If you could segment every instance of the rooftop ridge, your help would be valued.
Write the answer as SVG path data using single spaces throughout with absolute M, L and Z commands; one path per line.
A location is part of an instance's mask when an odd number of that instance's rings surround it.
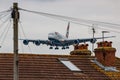
M 61 57 L 59 56 L 64 57 L 72 57 L 70 56 L 78 58 L 76 57 L 80 58 L 78 57 L 83 58 L 89 58 L 87 59 L 91 58 L 89 59 L 94 59 L 94 56 L 84 55 L 61 55 L 49 54 L 38 54 L 28 53 L 30 54 L 26 53 L 28 54 L 23 53 L 19 53 L 19 56 L 44 56 L 48 57 L 46 56 L 51 57 L 49 56 L 56 57 Z M 13 56 L 13 53 L 0 53 L 0 55 L 2 55 L 11 56 L 9 55 Z

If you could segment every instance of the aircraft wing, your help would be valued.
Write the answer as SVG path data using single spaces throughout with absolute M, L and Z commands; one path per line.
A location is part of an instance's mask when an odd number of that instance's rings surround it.
M 103 37 L 97 37 L 95 38 L 91 38 L 77 39 L 70 39 L 63 41 L 59 41 L 59 43 L 53 42 L 49 40 L 43 40 L 35 39 L 37 40 L 33 39 L 21 39 L 19 40 L 23 40 L 23 44 L 26 45 L 27 45 L 31 42 L 36 45 L 39 46 L 40 44 L 44 44 L 52 46 L 68 46 L 81 43 L 84 42 L 84 43 L 87 42 L 95 43 L 98 39 L 102 39 Z M 104 37 L 105 38 L 111 38 L 116 36 L 110 36 L 108 37 Z
M 30 44 L 28 43 L 31 42 L 36 45 L 39 46 L 41 44 L 51 45 L 52 46 L 53 45 L 51 41 L 47 40 L 43 40 L 35 39 L 37 40 L 33 39 L 20 39 L 18 40 L 23 40 L 23 44 L 26 45 Z
M 69 45 L 78 44 L 84 42 L 84 43 L 87 42 L 95 43 L 98 39 L 103 39 L 103 37 L 95 37 L 97 38 L 90 38 L 78 39 L 72 39 L 64 41 L 67 42 L 65 43 Z M 104 37 L 105 38 L 111 38 L 116 36 L 110 36 L 108 37 Z

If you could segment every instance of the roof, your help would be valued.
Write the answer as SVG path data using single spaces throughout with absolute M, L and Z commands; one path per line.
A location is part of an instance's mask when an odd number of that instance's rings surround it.
M 93 56 L 81 55 L 48 55 L 30 54 L 19 54 L 19 80 L 116 80 L 114 79 L 120 80 L 120 72 L 111 72 L 107 72 L 103 70 L 94 63 L 90 61 L 94 59 L 94 57 Z M 0 80 L 13 80 L 13 54 L 3 53 L 5 54 L 0 54 Z M 70 61 L 82 71 L 72 71 L 66 67 L 63 63 L 60 62 L 59 58 L 64 58 L 69 60 Z M 116 58 L 116 62 L 115 65 L 117 69 L 118 70 L 120 71 L 120 59 L 118 58 Z

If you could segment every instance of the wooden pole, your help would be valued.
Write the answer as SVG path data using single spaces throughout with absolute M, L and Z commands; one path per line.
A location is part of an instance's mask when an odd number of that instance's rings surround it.
M 13 44 L 14 48 L 14 70 L 13 68 L 14 72 L 14 80 L 18 80 L 19 79 L 19 75 L 18 62 L 18 22 L 19 18 L 18 5 L 17 3 L 13 3 L 13 10 L 11 15 L 13 19 L 13 27 L 14 31 L 13 29 L 14 42 L 14 46 Z

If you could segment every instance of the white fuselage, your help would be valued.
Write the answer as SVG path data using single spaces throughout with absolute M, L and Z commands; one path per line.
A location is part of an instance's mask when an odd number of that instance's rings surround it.
M 50 40 L 54 40 L 63 41 L 68 39 L 64 36 L 57 32 L 52 32 L 54 33 L 49 33 L 48 35 L 48 39 Z

